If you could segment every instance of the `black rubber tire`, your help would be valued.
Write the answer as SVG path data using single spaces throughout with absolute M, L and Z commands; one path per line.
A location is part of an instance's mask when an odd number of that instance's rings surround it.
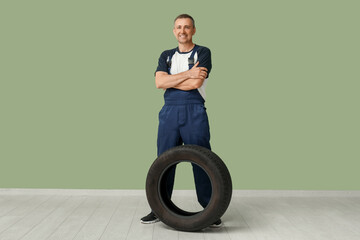
M 230 202 L 232 194 L 232 183 L 230 174 L 224 162 L 214 153 L 206 148 L 195 145 L 182 145 L 171 149 L 165 152 L 156 159 L 149 170 L 146 181 L 146 191 L 147 199 L 152 210 L 162 222 L 173 228 L 183 231 L 198 231 L 209 226 L 220 218 L 225 212 Z M 212 195 L 209 203 L 201 212 L 187 212 L 177 207 L 166 194 L 165 186 L 165 182 L 167 171 L 171 166 L 181 162 L 189 162 L 194 163 L 201 167 L 208 175 L 212 186 Z

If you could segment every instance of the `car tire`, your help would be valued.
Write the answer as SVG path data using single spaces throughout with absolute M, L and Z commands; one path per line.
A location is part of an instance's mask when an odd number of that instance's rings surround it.
M 224 214 L 230 203 L 232 192 L 232 183 L 230 174 L 225 164 L 215 153 L 208 149 L 197 145 L 184 145 L 172 148 L 160 155 L 153 163 L 148 172 L 146 183 L 146 191 L 147 199 L 152 210 L 162 222 L 175 229 L 183 231 L 198 231 L 209 226 L 219 219 Z M 210 180 L 212 189 L 212 194 L 208 204 L 201 212 L 188 212 L 176 206 L 167 195 L 166 188 L 166 184 L 167 170 L 172 166 L 182 162 L 189 162 L 197 165 L 203 169 L 207 174 Z

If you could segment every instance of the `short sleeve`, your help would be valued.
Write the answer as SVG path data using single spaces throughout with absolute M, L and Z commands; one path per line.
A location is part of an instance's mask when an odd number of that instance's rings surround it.
M 198 67 L 204 67 L 208 69 L 208 76 L 206 77 L 209 77 L 212 67 L 211 57 L 211 53 L 210 49 L 205 47 L 201 47 L 198 51 L 198 59 L 199 63 Z
M 174 55 L 174 53 L 176 49 L 174 48 L 175 49 L 167 50 L 163 51 L 160 56 L 159 59 L 158 65 L 155 72 L 156 75 L 156 72 L 167 72 L 168 74 L 169 68 L 168 70 L 168 65 L 167 61 L 170 56 Z
M 167 59 L 168 55 L 168 51 L 164 51 L 160 56 L 158 61 L 158 65 L 156 69 L 155 73 L 159 71 L 168 72 Z

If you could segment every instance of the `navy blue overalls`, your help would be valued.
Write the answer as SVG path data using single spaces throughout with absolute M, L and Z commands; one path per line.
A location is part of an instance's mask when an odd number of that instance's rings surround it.
M 158 148 L 158 156 L 168 149 L 184 144 L 193 144 L 205 147 L 211 150 L 210 143 L 210 136 L 208 119 L 205 106 L 204 105 L 204 100 L 197 89 L 186 91 L 173 88 L 169 88 L 164 94 L 165 105 L 162 108 L 159 114 L 159 123 L 157 144 Z M 212 191 L 210 181 L 206 173 L 199 167 L 195 164 L 192 164 L 197 196 L 200 204 L 205 208 L 210 200 Z M 167 181 L 167 192 L 170 199 L 174 185 L 174 181 L 176 165 L 170 169 Z M 195 46 L 189 60 L 189 70 L 194 66 L 194 56 L 197 46 Z M 168 72 L 170 74 L 171 61 L 170 61 Z M 169 59 L 171 60 L 171 55 Z

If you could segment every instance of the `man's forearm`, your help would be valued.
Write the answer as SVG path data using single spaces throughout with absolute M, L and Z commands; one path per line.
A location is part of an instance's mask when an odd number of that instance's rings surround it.
M 176 74 L 172 75 L 171 75 L 164 72 L 157 72 L 156 75 L 156 87 L 159 88 L 165 89 L 170 88 L 172 88 L 180 84 L 189 78 L 187 71 Z
M 204 79 L 203 79 L 197 78 L 199 79 L 188 79 L 173 87 L 174 88 L 186 91 L 200 88 L 202 85 L 204 81 Z

